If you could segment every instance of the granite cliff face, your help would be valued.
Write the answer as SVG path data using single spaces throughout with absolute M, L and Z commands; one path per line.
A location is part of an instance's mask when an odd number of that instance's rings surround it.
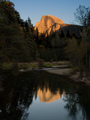
M 81 29 L 81 26 L 69 24 L 66 24 L 60 19 L 51 15 L 45 15 L 47 16 L 42 16 L 40 21 L 36 23 L 35 30 L 38 29 L 39 34 L 40 33 L 44 33 L 46 36 L 51 34 L 56 31 L 59 31 L 59 33 L 62 29 L 65 33 L 65 35 L 68 29 L 70 32 L 70 34 L 75 33 L 78 35 Z
M 49 34 L 56 31 L 60 29 L 60 26 L 64 24 L 64 22 L 60 19 L 51 15 L 46 15 L 48 16 L 42 16 L 40 21 L 36 23 L 35 29 L 38 29 L 39 33 L 48 33 Z

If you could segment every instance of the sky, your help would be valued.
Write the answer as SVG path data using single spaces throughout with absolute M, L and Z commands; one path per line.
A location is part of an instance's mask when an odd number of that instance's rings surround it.
M 82 5 L 86 7 L 90 7 L 90 0 L 9 0 L 15 4 L 15 9 L 19 12 L 21 17 L 23 20 L 27 20 L 28 17 L 30 17 L 32 24 L 35 26 L 36 23 L 40 21 L 42 15 L 52 15 L 61 19 L 64 23 L 73 24 L 79 24 L 77 23 L 76 23 L 74 14 L 76 11 L 76 9 L 80 6 L 78 5 Z

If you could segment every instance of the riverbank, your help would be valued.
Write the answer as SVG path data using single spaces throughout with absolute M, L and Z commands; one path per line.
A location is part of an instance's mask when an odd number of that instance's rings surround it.
M 68 61 L 64 61 L 50 62 L 44 62 L 42 59 L 36 62 L 24 63 L 3 63 L 1 67 L 1 69 L 6 70 L 15 69 L 15 68 L 19 70 L 22 69 L 26 70 L 27 69 L 32 69 L 45 68 L 52 68 L 61 67 L 65 67 L 69 66 L 69 62 Z
M 26 63 L 19 63 L 14 65 L 14 67 L 12 67 L 13 65 L 13 63 L 9 63 L 8 65 L 8 63 L 4 63 L 3 66 L 3 70 L 7 70 L 11 69 L 11 70 L 15 68 L 16 68 L 21 72 L 26 72 L 32 70 L 44 70 L 50 73 L 61 75 L 69 77 L 72 82 L 74 82 L 84 84 L 88 86 L 90 86 L 90 78 L 88 78 L 84 76 L 83 77 L 81 80 L 80 77 L 79 72 L 74 72 L 74 74 L 72 74 L 72 68 L 71 70 L 70 65 L 68 61 L 59 61 L 57 62 L 44 62 L 41 67 L 40 67 L 38 62 Z
M 46 70 L 47 72 L 60 75 L 69 75 L 71 71 L 71 69 L 69 68 L 60 68 L 62 69 L 58 68 L 56 69 Z
M 47 72 L 55 74 L 62 75 L 66 76 L 70 78 L 70 81 L 77 83 L 83 84 L 87 86 L 90 86 L 90 78 L 88 78 L 84 76 L 83 77 L 81 80 L 79 72 L 74 73 L 76 74 L 71 74 L 72 71 L 71 68 L 63 68 L 61 69 L 56 69 L 46 70 Z

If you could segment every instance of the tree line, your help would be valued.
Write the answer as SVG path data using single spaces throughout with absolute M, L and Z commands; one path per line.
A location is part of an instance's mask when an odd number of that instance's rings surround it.
M 14 7 L 14 4 L 13 3 L 9 1 L 3 1 L 5 0 L 1 1 L 0 2 L 0 60 L 1 64 L 3 62 L 28 62 L 34 60 L 37 53 L 36 52 L 37 46 L 34 40 L 33 31 L 33 24 L 32 26 L 31 21 L 29 17 L 26 21 L 23 21 L 20 17 L 19 12 L 16 11 Z

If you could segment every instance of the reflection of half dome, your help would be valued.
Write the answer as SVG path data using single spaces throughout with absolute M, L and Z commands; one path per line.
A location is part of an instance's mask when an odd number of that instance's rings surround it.
M 57 90 L 55 94 L 53 94 L 48 87 L 47 90 L 45 87 L 43 90 L 39 89 L 38 88 L 37 95 L 39 98 L 41 102 L 45 102 L 48 103 L 53 102 L 61 98 L 60 92 L 58 91 Z

